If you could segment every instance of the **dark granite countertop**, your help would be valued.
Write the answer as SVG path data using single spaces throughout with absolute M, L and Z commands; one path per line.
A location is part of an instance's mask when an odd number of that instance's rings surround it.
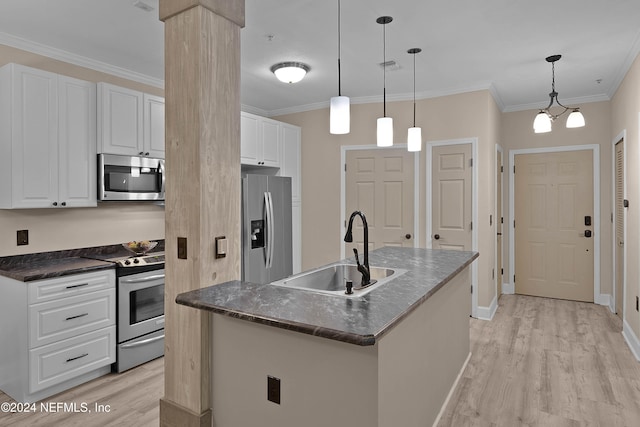
M 118 257 L 124 257 L 131 254 L 119 244 L 103 246 L 28 254 L 0 257 L 0 275 L 24 282 L 45 279 L 106 269 L 115 268 L 115 264 L 106 260 Z M 158 245 L 151 253 L 164 250 L 164 240 L 159 240 Z
M 114 263 L 109 262 L 78 257 L 65 257 L 67 258 L 47 259 L 31 260 L 20 263 L 14 263 L 10 265 L 0 265 L 0 275 L 25 282 L 58 277 L 72 274 L 76 274 L 112 268 L 115 268 Z
M 346 297 L 272 285 L 262 285 L 240 281 L 232 281 L 180 294 L 176 297 L 176 303 L 240 319 L 363 346 L 372 345 L 399 322 L 476 259 L 479 253 L 469 252 L 387 247 L 370 252 L 370 266 L 403 269 L 409 270 L 398 277 L 360 297 Z M 355 264 L 355 260 L 350 258 L 336 263 Z

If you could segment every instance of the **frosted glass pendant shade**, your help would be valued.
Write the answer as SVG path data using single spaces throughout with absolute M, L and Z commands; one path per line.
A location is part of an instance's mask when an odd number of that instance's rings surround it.
M 342 96 L 331 97 L 330 104 L 330 134 L 348 134 L 350 131 L 350 97 Z
M 545 133 L 550 132 L 552 127 L 551 124 L 551 120 L 548 114 L 542 111 L 536 115 L 533 124 L 533 128 L 535 133 Z
M 567 119 L 566 126 L 568 128 L 573 128 L 584 127 L 585 125 L 585 121 L 584 117 L 580 111 L 578 110 L 580 109 L 574 109 L 570 114 Z
M 393 145 L 393 122 L 392 118 L 388 117 L 377 118 L 377 147 L 388 147 Z
M 421 129 L 420 127 L 413 127 L 409 128 L 408 127 L 407 148 L 409 152 L 414 152 L 421 151 L 422 142 Z

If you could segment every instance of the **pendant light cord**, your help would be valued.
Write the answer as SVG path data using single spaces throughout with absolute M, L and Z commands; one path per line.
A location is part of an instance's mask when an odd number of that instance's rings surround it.
M 340 15 L 341 9 L 340 4 L 340 0 L 338 0 L 338 96 L 341 96 L 341 24 Z
M 413 56 L 413 126 L 415 129 L 416 115 L 416 88 L 415 90 L 416 84 L 416 53 L 414 53 Z
M 386 117 L 386 23 L 384 23 L 383 26 L 383 117 Z

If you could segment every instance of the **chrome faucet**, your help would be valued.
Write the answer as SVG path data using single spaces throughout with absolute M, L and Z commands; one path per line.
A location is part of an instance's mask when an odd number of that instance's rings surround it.
M 343 240 L 346 242 L 353 242 L 352 229 L 353 220 L 358 215 L 361 219 L 363 224 L 364 234 L 364 263 L 360 265 L 357 248 L 353 248 L 358 270 L 362 275 L 361 288 L 371 284 L 370 275 L 370 271 L 368 255 L 368 226 L 365 215 L 360 211 L 354 211 L 351 215 L 348 224 L 347 230 Z

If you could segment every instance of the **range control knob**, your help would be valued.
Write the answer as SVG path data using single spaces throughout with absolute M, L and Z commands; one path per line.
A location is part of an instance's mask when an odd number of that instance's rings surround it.
M 124 261 L 124 264 L 127 265 L 131 265 L 129 264 L 131 263 L 128 259 Z
M 134 264 L 138 264 L 139 263 L 139 259 L 137 258 L 136 257 L 133 261 Z

